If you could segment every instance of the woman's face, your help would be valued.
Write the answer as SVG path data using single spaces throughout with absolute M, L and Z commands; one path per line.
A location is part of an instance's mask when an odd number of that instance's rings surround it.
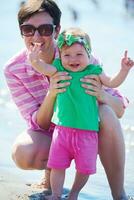
M 35 47 L 35 45 L 41 46 L 40 47 L 40 49 L 44 55 L 46 53 L 48 54 L 54 47 L 54 41 L 57 37 L 60 30 L 60 27 L 56 28 L 56 30 L 54 26 L 52 34 L 49 36 L 39 35 L 41 34 L 37 31 L 39 30 L 35 30 L 34 34 L 30 36 L 24 36 L 23 34 L 24 41 L 27 48 L 29 50 Z M 37 28 L 41 25 L 47 24 L 54 25 L 53 22 L 53 18 L 46 12 L 41 12 L 32 16 L 22 24 L 25 25 L 31 25 L 36 28 Z

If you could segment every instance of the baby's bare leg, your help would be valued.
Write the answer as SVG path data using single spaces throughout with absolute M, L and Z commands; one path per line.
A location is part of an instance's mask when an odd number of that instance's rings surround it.
M 78 198 L 79 193 L 83 187 L 84 187 L 88 180 L 89 176 L 90 175 L 87 175 L 80 173 L 77 171 L 76 173 L 74 182 L 71 190 L 69 194 L 68 200 L 77 200 Z
M 62 191 L 63 191 L 63 187 L 65 176 L 65 170 L 63 169 L 64 170 L 60 169 L 61 170 L 57 169 L 51 169 L 50 181 L 52 192 L 52 194 L 50 198 L 48 199 L 51 200 L 57 200 L 61 199 Z

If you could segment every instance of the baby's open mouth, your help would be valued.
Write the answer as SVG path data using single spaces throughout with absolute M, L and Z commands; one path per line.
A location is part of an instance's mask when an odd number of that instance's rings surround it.
M 79 64 L 71 64 L 70 66 L 74 68 L 78 68 L 79 66 Z

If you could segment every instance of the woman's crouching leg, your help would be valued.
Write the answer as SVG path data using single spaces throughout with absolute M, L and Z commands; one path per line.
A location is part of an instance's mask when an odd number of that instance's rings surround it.
M 39 169 L 39 170 L 47 168 L 46 167 L 46 166 L 48 158 L 49 150 L 51 142 L 51 137 L 48 136 L 42 133 L 33 131 L 26 131 L 18 136 L 15 141 L 13 145 L 12 152 L 12 157 L 14 161 L 19 168 L 27 170 L 34 169 Z
M 99 111 L 100 109 L 100 118 L 101 124 L 100 122 L 99 142 L 99 153 L 100 159 L 102 163 L 106 173 L 111 190 L 112 195 L 114 200 L 126 200 L 127 198 L 124 189 L 124 176 L 125 156 L 125 148 L 123 135 L 119 120 L 118 119 L 115 114 L 109 106 L 105 105 L 101 105 Z
M 40 169 L 38 170 L 45 169 L 47 165 L 48 156 L 51 142 L 51 135 L 50 137 L 44 134 L 38 132 L 32 131 L 26 131 L 18 136 L 15 141 L 13 145 L 12 152 L 12 157 L 17 166 L 22 169 L 29 170 Z M 40 182 L 38 183 L 32 184 L 28 184 L 28 185 L 33 187 L 36 188 L 44 189 L 48 191 L 48 193 L 51 193 L 50 186 L 50 171 L 47 169 L 46 169 Z

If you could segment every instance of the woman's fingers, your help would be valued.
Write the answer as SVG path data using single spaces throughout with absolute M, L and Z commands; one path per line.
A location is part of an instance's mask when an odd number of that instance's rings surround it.
M 55 75 L 51 77 L 51 82 L 55 83 L 59 83 L 61 81 L 66 80 L 70 80 L 71 78 L 72 77 L 67 74 L 69 73 L 63 72 L 58 72 L 54 74 Z
M 92 79 L 98 81 L 99 81 L 99 76 L 97 75 L 88 75 L 82 78 L 88 79 Z
M 82 88 L 83 87 L 88 90 L 95 91 L 93 92 L 97 92 L 101 89 L 100 88 L 93 85 L 82 84 Z
M 92 96 L 96 96 L 97 98 L 98 94 L 98 93 L 94 91 L 89 90 L 85 90 L 86 93 Z
M 70 82 L 65 82 L 63 83 L 57 83 L 53 84 L 53 86 L 55 89 L 59 89 L 67 86 L 70 85 Z
M 97 76 L 97 78 L 95 77 L 97 79 L 92 78 L 94 79 L 90 78 L 90 75 L 89 78 L 85 78 L 80 80 L 84 83 L 84 87 L 85 87 L 85 83 L 89 83 L 87 84 L 86 85 L 90 87 L 89 84 L 94 86 L 100 89 L 101 89 L 102 85 L 98 78 Z
M 99 76 L 95 75 L 89 75 L 81 79 L 82 83 L 82 87 L 85 88 L 85 92 L 90 95 L 93 96 L 97 97 L 98 100 L 102 99 L 104 95 L 103 88 L 102 90 L 102 85 L 100 81 Z
M 54 74 L 50 79 L 50 90 L 54 92 L 56 94 L 61 93 L 66 91 L 66 87 L 70 85 L 70 81 L 69 81 L 71 78 L 68 74 L 67 72 L 58 72 Z M 63 81 L 65 82 L 60 82 Z M 67 81 L 64 81 L 65 80 Z
M 82 86 L 85 88 L 85 92 L 90 95 L 98 97 L 99 94 L 100 96 L 100 89 L 98 87 L 91 85 L 83 84 Z

